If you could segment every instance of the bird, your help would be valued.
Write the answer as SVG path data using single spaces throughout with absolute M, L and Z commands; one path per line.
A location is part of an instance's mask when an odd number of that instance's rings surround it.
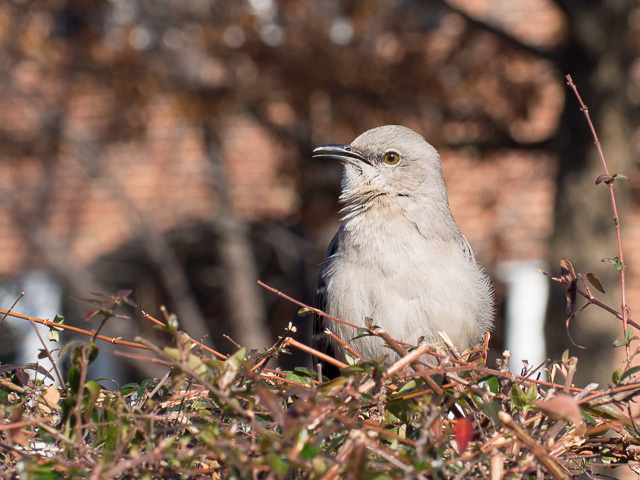
M 388 125 L 371 129 L 358 136 L 351 144 L 327 145 L 313 149 L 312 157 L 340 161 L 343 167 L 340 201 L 342 205 L 340 227 L 330 243 L 320 269 L 314 307 L 331 316 L 361 327 L 371 324 L 384 330 L 394 339 L 414 345 L 421 341 L 442 344 L 440 332 L 445 332 L 459 352 L 472 347 L 492 328 L 494 312 L 492 287 L 485 271 L 476 261 L 471 246 L 455 222 L 450 209 L 439 153 L 422 136 L 409 128 L 397 125 Z M 359 336 L 353 328 L 315 314 L 313 347 L 345 363 L 349 353 L 324 331 L 328 329 L 365 359 L 397 358 L 396 354 L 383 345 L 383 340 L 376 336 Z

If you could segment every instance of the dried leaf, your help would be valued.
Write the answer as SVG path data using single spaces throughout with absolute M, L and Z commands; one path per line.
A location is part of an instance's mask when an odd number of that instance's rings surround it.
M 566 313 L 567 317 L 571 317 L 574 313 L 577 294 L 577 279 L 574 278 L 567 287 L 566 292 L 566 298 L 567 302 L 566 309 Z
M 54 412 L 50 406 L 56 406 L 60 400 L 60 394 L 57 388 L 53 385 L 49 385 L 46 389 L 46 392 L 43 397 L 45 401 L 45 404 L 40 404 L 40 408 L 44 411 L 45 414 L 50 414 Z
M 29 380 L 29 376 L 21 367 L 17 367 L 14 372 L 15 378 L 19 381 L 21 386 L 25 386 L 28 384 Z
M 566 278 L 569 281 L 576 280 L 576 275 L 575 270 L 570 260 L 566 258 L 562 258 L 560 261 L 561 272 L 562 276 Z
M 592 272 L 588 272 L 587 271 L 586 276 L 589 282 L 598 290 L 602 293 L 605 293 L 605 290 L 596 274 Z
M 581 422 L 582 418 L 581 411 L 576 400 L 573 396 L 564 394 L 559 394 L 550 399 L 536 402 L 535 406 L 543 412 L 553 417 L 568 421 L 575 425 Z

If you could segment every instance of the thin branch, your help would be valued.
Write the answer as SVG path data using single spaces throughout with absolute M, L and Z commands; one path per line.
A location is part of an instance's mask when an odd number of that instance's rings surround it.
M 610 198 L 614 216 L 614 222 L 617 236 L 618 258 L 618 262 L 623 266 L 619 270 L 620 274 L 621 288 L 621 308 L 623 327 L 623 337 L 629 321 L 629 310 L 626 301 L 626 289 L 625 274 L 626 266 L 624 262 L 622 246 L 620 222 L 613 185 L 615 178 L 611 178 L 603 151 L 594 126 L 590 117 L 587 107 L 583 101 L 570 75 L 566 75 L 567 83 L 574 93 L 580 104 L 581 109 L 585 116 L 593 136 L 605 173 L 611 179 L 605 182 L 609 188 Z M 629 365 L 630 353 L 628 342 L 625 346 L 627 362 Z
M 0 315 L 7 315 L 12 317 L 34 322 L 48 327 L 52 327 L 59 329 L 67 330 L 91 337 L 94 332 L 67 325 L 54 322 L 47 319 L 43 319 L 0 309 Z M 118 338 L 109 337 L 101 334 L 96 336 L 96 338 L 113 344 L 122 345 L 145 349 L 149 349 L 149 347 L 139 343 L 125 341 Z
M 33 319 L 29 319 L 30 322 L 46 353 L 47 357 L 51 363 L 58 378 L 60 385 L 65 385 L 64 379 L 60 371 L 56 361 L 55 361 L 51 352 L 39 331 L 35 321 Z
M 532 55 L 554 61 L 552 52 L 538 48 L 528 43 L 526 43 L 511 35 L 502 29 L 483 21 L 479 20 L 465 11 L 465 10 L 451 4 L 445 0 L 437 0 L 437 3 L 460 16 L 469 24 L 474 27 L 486 31 L 495 35 L 504 42 Z
M 576 292 L 585 298 L 591 303 L 599 307 L 615 316 L 620 320 L 623 320 L 623 315 L 619 312 L 608 305 L 589 294 L 577 287 Z M 539 269 L 538 271 L 552 280 L 557 282 L 563 285 L 568 286 L 570 282 L 563 277 L 556 277 L 549 273 Z M 640 329 L 640 325 L 629 317 L 627 319 L 627 324 L 632 326 L 636 328 L 636 329 Z

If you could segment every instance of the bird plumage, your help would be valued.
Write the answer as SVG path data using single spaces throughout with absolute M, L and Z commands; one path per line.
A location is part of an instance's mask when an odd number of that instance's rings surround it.
M 471 248 L 452 217 L 438 153 L 423 137 L 407 128 L 399 126 L 383 126 L 365 132 L 348 145 L 335 145 L 317 148 L 313 157 L 326 157 L 340 160 L 344 166 L 341 201 L 344 205 L 341 226 L 330 245 L 319 275 L 316 307 L 330 315 L 363 327 L 366 316 L 397 340 L 415 344 L 421 336 L 428 342 L 440 342 L 438 332 L 445 331 L 459 350 L 463 350 L 475 344 L 491 326 L 493 315 L 493 296 L 487 276 L 475 260 Z M 357 333 L 351 328 L 319 316 L 315 319 L 314 340 L 316 347 L 344 361 L 346 353 L 322 332 L 328 328 L 365 358 L 376 358 L 393 352 L 383 347 L 380 337 L 364 337 L 353 340 Z

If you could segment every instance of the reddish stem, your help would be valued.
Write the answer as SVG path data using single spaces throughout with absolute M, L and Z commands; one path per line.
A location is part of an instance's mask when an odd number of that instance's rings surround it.
M 624 262 L 623 256 L 620 225 L 616 201 L 613 186 L 614 181 L 607 181 L 606 183 L 609 189 L 611 203 L 614 215 L 614 222 L 617 236 L 618 254 L 618 260 L 622 267 L 620 270 L 621 288 L 621 308 L 623 327 L 623 337 L 628 327 L 628 309 L 626 301 L 626 289 L 625 274 L 626 266 Z M 582 112 L 584 113 L 596 144 L 603 166 L 606 175 L 610 177 L 609 172 L 603 151 L 594 126 L 590 117 L 587 107 L 583 101 L 570 75 L 566 75 L 567 83 L 573 90 L 580 104 Z M 629 346 L 627 343 L 626 350 L 627 364 L 629 361 Z

